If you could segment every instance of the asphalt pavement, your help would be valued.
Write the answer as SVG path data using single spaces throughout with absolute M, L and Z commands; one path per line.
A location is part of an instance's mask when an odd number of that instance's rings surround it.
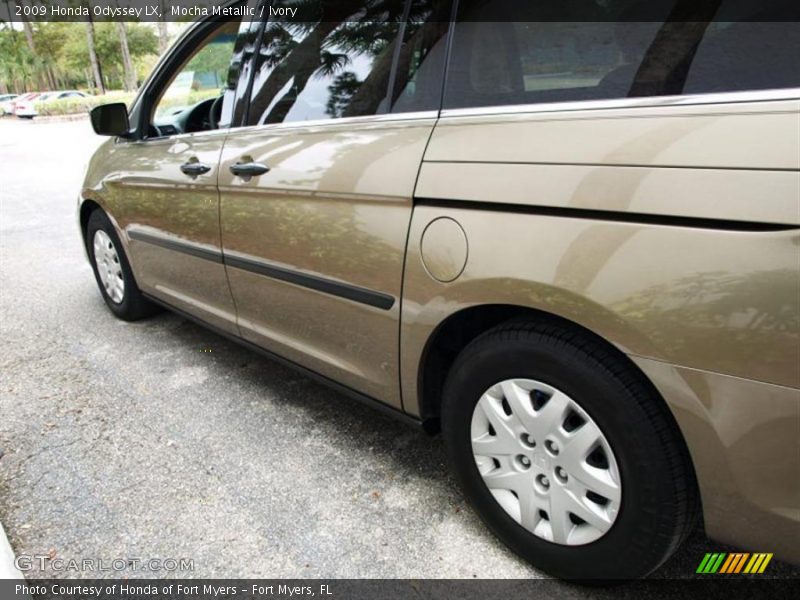
M 0 517 L 16 555 L 49 557 L 33 561 L 26 577 L 85 576 L 356 578 L 534 578 L 544 577 L 499 544 L 468 506 L 447 471 L 442 441 L 390 419 L 169 312 L 134 324 L 117 321 L 105 307 L 84 256 L 76 222 L 76 202 L 85 165 L 99 140 L 86 121 L 43 124 L 0 118 L 0 428 Z M 654 577 L 691 577 L 705 552 L 730 550 L 698 533 Z M 51 559 L 94 559 L 95 568 L 119 558 L 128 562 L 125 571 L 56 572 Z M 549 590 L 560 597 L 588 597 L 595 592 L 558 583 Z M 800 575 L 799 569 L 774 561 L 769 571 L 777 576 Z M 131 559 L 161 561 L 154 571 L 132 570 Z

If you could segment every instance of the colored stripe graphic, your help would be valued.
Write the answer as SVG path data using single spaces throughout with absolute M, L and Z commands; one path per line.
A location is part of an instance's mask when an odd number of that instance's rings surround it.
M 773 553 L 768 553 L 765 558 L 761 565 L 759 572 L 759 574 L 764 572 L 768 564 L 771 560 L 773 556 Z
M 764 572 L 773 555 L 772 553 L 758 553 L 753 555 L 745 568 L 744 573 L 759 574 Z
M 717 573 L 718 570 L 726 556 L 726 553 L 707 553 L 696 572 L 704 574 L 712 574 Z
M 725 574 L 731 572 L 731 567 L 736 564 L 738 560 L 740 555 L 737 553 L 732 553 L 727 555 L 727 559 L 724 562 L 719 572 Z
M 720 553 L 716 561 L 709 572 L 710 573 L 717 573 L 718 570 L 726 556 L 726 553 Z
M 749 553 L 731 553 L 718 572 L 722 574 L 729 574 L 738 573 L 741 569 L 746 559 L 749 555 Z
M 706 553 L 703 559 L 698 567 L 696 571 L 696 573 L 705 573 L 705 569 L 712 555 L 710 553 Z
M 760 574 L 765 572 L 767 566 L 773 557 L 773 553 L 706 553 L 703 559 L 697 568 L 696 573 L 701 574 L 738 574 L 743 572 L 745 574 Z
M 746 561 L 750 555 L 749 553 L 743 553 L 735 568 L 733 572 L 736 574 L 740 573 L 745 564 Z

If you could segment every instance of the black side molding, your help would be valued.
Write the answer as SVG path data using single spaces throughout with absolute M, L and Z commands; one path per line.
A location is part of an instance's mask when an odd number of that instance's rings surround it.
M 226 265 L 297 285 L 385 310 L 391 309 L 395 301 L 394 297 L 389 295 L 356 286 L 339 282 L 260 262 L 234 256 L 226 255 L 224 259 Z
M 390 295 L 353 285 L 296 271 L 259 261 L 224 254 L 220 251 L 211 250 L 186 241 L 170 240 L 134 229 L 127 232 L 129 238 L 228 266 L 240 269 L 317 291 L 388 311 L 394 306 L 395 298 Z
M 748 232 L 770 232 L 796 230 L 800 229 L 800 225 L 788 224 L 744 221 L 710 218 L 702 218 L 602 210 L 567 207 L 555 207 L 492 202 L 422 198 L 414 198 L 415 205 L 450 208 L 548 216 L 556 217 L 666 226 Z
M 221 264 L 223 261 L 222 253 L 219 251 L 210 250 L 189 242 L 182 242 L 166 239 L 162 237 L 153 235 L 136 230 L 128 230 L 127 234 L 130 239 L 146 243 L 207 260 Z

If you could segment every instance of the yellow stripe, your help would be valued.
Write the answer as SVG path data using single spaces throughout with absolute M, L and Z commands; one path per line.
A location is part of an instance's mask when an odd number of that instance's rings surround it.
M 747 559 L 750 555 L 749 553 L 743 553 L 735 568 L 734 573 L 736 574 L 740 573 Z
M 764 561 L 761 565 L 759 570 L 758 573 L 764 573 L 765 570 L 770 561 L 773 556 L 773 553 L 767 553 Z
M 757 559 L 755 563 L 752 567 L 750 571 L 750 573 L 754 573 L 753 574 L 757 573 L 760 566 L 766 554 L 760 553 L 756 555 Z
M 744 571 L 744 573 L 751 573 L 751 570 L 753 566 L 756 562 L 758 560 L 759 554 L 753 554 Z
M 738 558 L 739 554 L 730 553 L 721 568 L 719 572 L 723 574 L 728 573 L 728 569 L 731 564 L 735 558 Z

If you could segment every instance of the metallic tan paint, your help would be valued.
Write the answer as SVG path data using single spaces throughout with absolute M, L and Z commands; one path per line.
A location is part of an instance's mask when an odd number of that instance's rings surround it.
M 786 559 L 800 561 L 796 540 L 800 525 L 800 278 L 800 231 L 752 232 L 629 223 L 484 210 L 493 203 L 568 208 L 789 224 L 800 224 L 800 102 L 792 101 L 555 112 L 476 115 L 443 117 L 434 131 L 420 174 L 416 197 L 467 202 L 462 208 L 425 206 L 415 208 L 409 239 L 401 320 L 401 373 L 404 410 L 420 416 L 419 374 L 426 345 L 437 327 L 462 309 L 489 304 L 524 306 L 556 314 L 584 326 L 628 353 L 658 388 L 678 421 L 696 466 L 709 535 L 742 546 L 774 549 Z M 463 274 L 450 285 L 433 280 L 424 269 L 418 250 L 422 231 L 431 220 L 447 216 L 459 220 L 470 242 L 469 260 Z M 489 202 L 469 208 L 469 201 Z
M 220 171 L 222 241 L 224 252 L 391 295 L 397 299 L 388 311 L 229 266 L 227 270 L 244 338 L 400 409 L 398 359 L 400 299 L 405 245 L 412 208 L 413 185 L 434 121 L 428 118 L 390 121 L 355 120 L 314 125 L 290 124 L 234 130 L 225 144 Z M 270 172 L 247 181 L 230 173 L 229 166 L 245 158 L 270 166 Z
M 422 235 L 420 245 L 420 256 L 424 266 L 431 277 L 441 282 L 450 282 L 459 277 L 465 267 L 468 257 L 468 241 L 462 227 L 454 220 L 448 217 L 437 219 L 428 224 Z
M 404 409 L 413 414 L 421 414 L 416 381 L 421 358 L 432 330 L 451 315 L 464 308 L 486 304 L 502 304 L 524 306 L 556 314 L 588 328 L 628 353 L 680 365 L 794 387 L 800 383 L 800 341 L 798 337 L 800 294 L 796 275 L 800 232 L 734 232 L 519 214 L 510 217 L 505 212 L 417 206 L 409 237 L 403 302 L 401 367 Z M 463 274 L 448 285 L 434 280 L 426 272 L 419 255 L 419 237 L 429 221 L 446 215 L 458 219 L 470 242 L 470 256 Z
M 430 142 L 416 192 L 417 197 L 454 199 L 708 218 L 800 224 L 800 101 L 779 101 L 698 106 L 654 107 L 457 117 L 441 118 Z
M 688 444 L 700 484 L 706 532 L 711 537 L 740 547 L 755 548 L 767 547 L 784 559 L 800 563 L 800 470 L 800 391 L 792 388 L 770 385 L 713 373 L 679 367 L 639 357 L 631 357 L 667 399 Z
M 782 169 L 797 170 L 800 163 L 800 148 L 797 143 L 800 124 L 800 100 L 775 101 L 679 106 L 653 106 L 538 113 L 533 105 L 530 112 L 499 113 L 482 116 L 453 116 L 440 119 L 425 156 L 426 161 L 452 161 L 586 165 L 704 168 L 709 169 Z
M 677 419 L 696 466 L 710 536 L 749 548 L 770 547 L 786 559 L 800 560 L 794 537 L 785 533 L 800 528 L 800 455 L 797 450 L 800 431 L 800 370 L 798 258 L 799 232 L 732 232 L 527 215 L 423 206 L 416 208 L 409 238 L 401 329 L 401 370 L 404 410 L 421 415 L 418 383 L 425 348 L 434 328 L 461 309 L 488 304 L 526 306 L 561 316 L 589 329 L 628 353 L 654 382 Z M 421 232 L 431 219 L 450 214 L 462 224 L 470 241 L 470 257 L 463 274 L 452 284 L 437 282 L 426 273 L 417 249 Z
M 110 141 L 103 145 L 91 162 L 84 187 L 84 196 L 97 201 L 114 219 L 138 284 L 143 291 L 231 333 L 238 334 L 235 310 L 223 265 L 145 242 L 130 239 L 127 232 L 135 230 L 169 240 L 192 243 L 219 252 L 220 244 L 217 177 L 219 158 L 226 132 L 217 131 L 140 142 Z M 198 160 L 212 168 L 208 173 L 193 178 L 180 172 L 180 165 L 191 160 Z
M 796 541 L 800 523 L 800 231 L 746 232 L 511 213 L 493 209 L 412 205 L 412 197 L 790 224 L 800 224 L 800 101 L 770 101 L 540 112 L 498 109 L 497 114 L 442 117 L 400 121 L 364 119 L 246 128 L 228 133 L 191 134 L 154 142 L 106 142 L 91 161 L 82 196 L 100 203 L 117 226 L 140 288 L 179 308 L 412 415 L 422 414 L 418 378 L 426 346 L 439 325 L 465 308 L 504 303 L 553 313 L 586 327 L 626 352 L 660 391 L 681 428 L 697 472 L 708 534 L 733 544 L 772 551 L 800 562 Z M 134 229 L 391 295 L 398 299 L 388 311 L 128 238 Z M 457 219 L 469 242 L 468 259 L 462 273 L 449 284 L 432 278 L 421 259 L 422 233 L 433 220 Z M 232 176 L 227 167 L 244 158 L 269 164 L 271 172 L 248 181 Z M 194 156 L 213 170 L 193 180 L 178 169 Z M 445 259 L 447 239 L 430 239 L 434 263 Z

